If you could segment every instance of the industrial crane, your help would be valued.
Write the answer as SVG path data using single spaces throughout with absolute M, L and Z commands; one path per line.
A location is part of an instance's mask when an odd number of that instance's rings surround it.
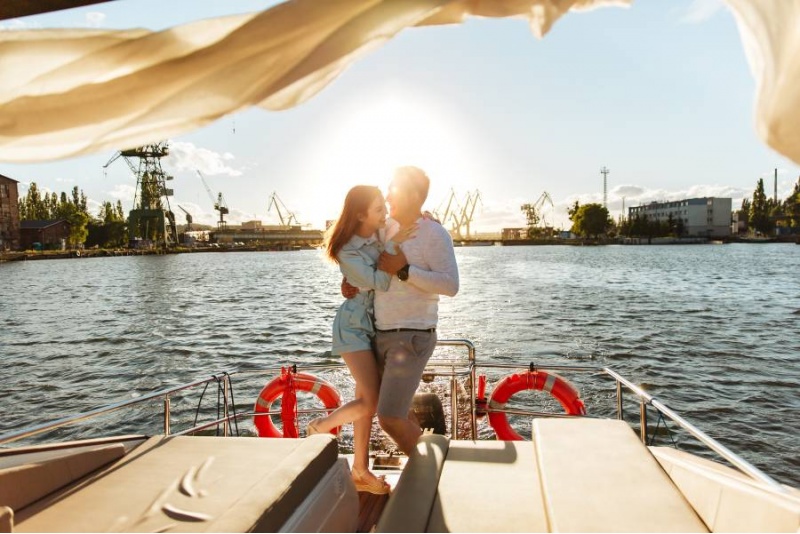
M 143 245 L 148 242 L 161 243 L 165 246 L 177 244 L 177 234 L 174 215 L 170 208 L 169 198 L 175 192 L 165 184 L 174 178 L 165 172 L 161 165 L 161 159 L 169 155 L 168 141 L 159 142 L 119 151 L 115 153 L 103 167 L 105 175 L 109 166 L 120 157 L 124 160 L 137 180 L 133 209 L 129 212 L 128 223 L 129 242 Z M 133 162 L 134 158 L 138 161 L 138 165 Z
M 521 206 L 521 210 L 526 214 L 527 223 L 530 230 L 538 228 L 540 222 L 542 222 L 544 227 L 547 228 L 543 213 L 543 206 L 545 202 L 549 203 L 551 207 L 555 207 L 548 192 L 544 191 L 537 200 L 537 201 L 531 204 L 525 204 Z
M 279 197 L 275 191 L 273 193 L 268 204 L 268 214 L 274 205 L 281 225 L 281 226 L 289 228 L 294 222 L 294 225 L 299 225 L 295 214 L 288 210 L 288 209 Z M 283 216 L 285 211 L 286 217 Z M 282 206 L 283 212 L 281 209 Z
M 432 213 L 445 225 L 452 222 L 451 232 L 455 238 L 460 239 L 469 238 L 471 233 L 470 225 L 474 217 L 474 212 L 478 202 L 482 202 L 481 196 L 479 190 L 472 192 L 468 192 L 462 205 L 458 200 L 454 189 L 451 189 L 447 204 L 443 212 L 438 208 Z M 464 229 L 466 236 L 462 233 L 462 229 Z
M 464 207 L 460 214 L 459 223 L 459 229 L 463 226 L 466 232 L 466 237 L 469 238 L 471 234 L 470 225 L 473 219 L 475 209 L 478 202 L 482 202 L 480 192 L 476 189 L 474 193 L 468 192 L 466 198 Z
M 198 170 L 196 171 L 200 178 L 214 206 L 214 209 L 219 212 L 218 228 L 221 229 L 226 227 L 226 223 L 223 216 L 229 213 L 229 209 L 221 192 L 219 192 L 215 198 L 214 194 L 206 182 L 201 172 Z
M 193 220 L 193 219 L 190 213 L 182 207 L 183 206 L 178 205 L 179 209 L 180 209 L 185 213 L 186 217 L 186 221 L 187 225 L 185 231 L 187 232 L 191 231 L 191 227 Z

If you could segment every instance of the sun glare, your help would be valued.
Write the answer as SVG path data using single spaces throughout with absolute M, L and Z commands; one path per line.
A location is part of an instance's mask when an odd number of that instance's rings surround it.
M 342 112 L 335 124 L 329 124 L 315 141 L 314 154 L 307 164 L 313 167 L 310 172 L 319 188 L 319 198 L 326 200 L 326 207 L 319 205 L 329 219 L 335 217 L 341 204 L 330 200 L 343 198 L 349 188 L 357 184 L 373 184 L 385 188 L 395 168 L 402 165 L 415 165 L 425 170 L 433 179 L 427 207 L 432 210 L 453 186 L 459 189 L 473 187 L 475 167 L 469 161 L 470 154 L 474 155 L 464 134 L 463 120 L 449 115 L 434 105 L 397 96 L 386 96 L 366 102 Z

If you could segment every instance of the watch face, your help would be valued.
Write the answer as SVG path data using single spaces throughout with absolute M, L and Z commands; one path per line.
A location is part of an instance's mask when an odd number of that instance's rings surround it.
M 407 265 L 397 272 L 397 276 L 399 280 L 404 281 L 408 280 L 409 272 L 409 265 Z

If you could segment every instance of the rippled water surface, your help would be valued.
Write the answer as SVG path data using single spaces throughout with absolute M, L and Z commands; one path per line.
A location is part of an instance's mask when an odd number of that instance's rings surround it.
M 749 461 L 784 482 L 800 487 L 800 335 L 800 246 L 787 244 L 621 247 L 469 247 L 456 249 L 462 280 L 459 296 L 442 299 L 439 338 L 468 338 L 476 344 L 479 361 L 587 364 L 611 367 L 638 384 Z M 4 371 L 1 434 L 222 371 L 257 369 L 284 363 L 329 362 L 330 325 L 339 301 L 339 273 L 315 251 L 290 252 L 238 252 L 20 262 L 0 265 L 0 360 Z M 593 393 L 581 378 L 577 379 L 591 413 L 613 413 L 608 389 Z M 259 377 L 255 390 L 237 389 L 237 402 L 251 405 L 263 380 Z M 129 420 L 111 419 L 107 424 L 130 431 L 140 430 Z M 177 409 L 190 413 L 194 402 L 176 397 Z M 625 410 L 635 420 L 634 405 Z

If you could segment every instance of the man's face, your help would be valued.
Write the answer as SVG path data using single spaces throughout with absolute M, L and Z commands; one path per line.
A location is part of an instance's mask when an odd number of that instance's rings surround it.
M 400 183 L 396 180 L 392 180 L 389 186 L 386 199 L 389 205 L 389 216 L 395 218 L 410 210 L 411 206 L 412 194 L 407 184 Z

